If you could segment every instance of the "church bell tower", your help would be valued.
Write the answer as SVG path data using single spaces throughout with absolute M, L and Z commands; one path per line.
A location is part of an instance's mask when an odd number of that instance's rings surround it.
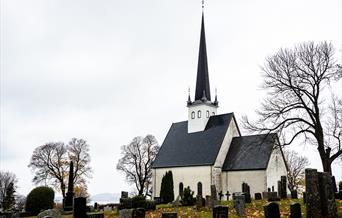
M 195 95 L 194 101 L 191 101 L 190 92 L 187 103 L 188 111 L 188 133 L 204 131 L 207 123 L 210 117 L 216 115 L 218 106 L 217 96 L 215 94 L 215 100 L 211 102 L 210 88 L 207 56 L 205 35 L 204 20 L 204 13 L 202 12 L 201 30 L 199 51 L 198 62 L 197 75 Z

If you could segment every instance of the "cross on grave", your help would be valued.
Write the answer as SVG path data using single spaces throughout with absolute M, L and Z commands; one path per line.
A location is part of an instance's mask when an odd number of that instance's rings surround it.
M 220 191 L 219 194 L 219 200 L 221 201 L 223 196 L 225 195 L 221 192 L 223 191 Z
M 228 190 L 225 195 L 226 195 L 227 199 L 228 202 L 229 199 L 230 194 L 231 195 Z

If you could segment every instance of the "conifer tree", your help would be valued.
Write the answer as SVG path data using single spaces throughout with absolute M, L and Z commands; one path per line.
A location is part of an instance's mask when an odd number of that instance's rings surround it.
M 163 200 L 164 203 L 168 203 L 173 201 L 174 199 L 174 193 L 173 180 L 173 176 L 171 171 L 169 171 L 163 176 L 161 185 L 160 196 Z

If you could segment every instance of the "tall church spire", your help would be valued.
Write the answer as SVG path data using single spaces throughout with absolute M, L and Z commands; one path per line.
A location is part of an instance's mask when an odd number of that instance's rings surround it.
M 202 11 L 202 16 L 201 31 L 200 40 L 199 53 L 198 60 L 197 77 L 196 86 L 195 97 L 195 101 L 198 100 L 207 99 L 205 100 L 211 101 L 210 90 L 209 80 L 208 67 L 207 57 L 206 44 L 205 36 L 204 19 L 204 14 Z

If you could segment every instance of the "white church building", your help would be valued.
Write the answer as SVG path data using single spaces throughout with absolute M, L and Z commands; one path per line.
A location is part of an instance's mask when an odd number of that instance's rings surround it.
M 281 149 L 276 146 L 278 139 L 277 134 L 259 135 L 249 135 L 245 136 L 241 135 L 234 113 L 217 114 L 218 104 L 217 97 L 212 101 L 210 90 L 206 46 L 204 23 L 204 17 L 202 13 L 201 33 L 200 40 L 196 87 L 194 101 L 191 101 L 190 96 L 187 102 L 188 112 L 188 120 L 172 124 L 153 164 L 152 175 L 153 173 L 153 197 L 159 197 L 162 177 L 168 171 L 172 171 L 174 186 L 174 193 L 177 197 L 187 185 L 195 192 L 195 195 L 199 194 L 203 196 L 210 195 L 210 186 L 215 185 L 218 192 L 226 193 L 228 191 L 231 193 L 242 191 L 242 182 L 247 183 L 250 187 L 251 197 L 254 193 L 267 191 L 268 188 L 277 190 L 278 181 L 280 177 L 287 175 L 287 169 Z

